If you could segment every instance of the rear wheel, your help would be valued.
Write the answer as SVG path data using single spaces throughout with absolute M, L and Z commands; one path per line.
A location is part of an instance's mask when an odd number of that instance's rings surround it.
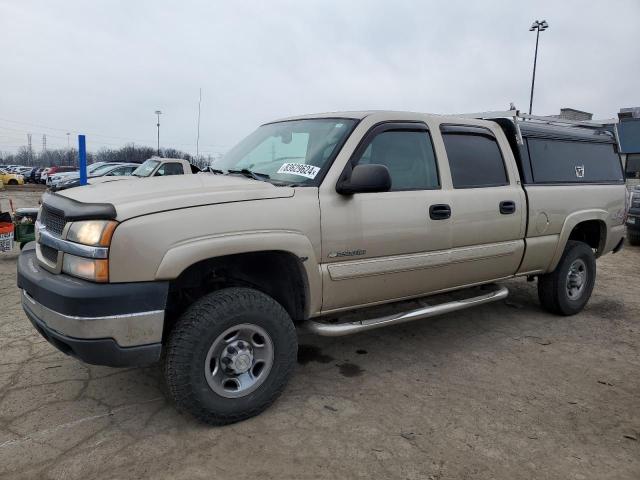
M 569 241 L 557 267 L 554 271 L 538 278 L 538 294 L 540 303 L 547 311 L 560 315 L 573 315 L 581 311 L 589 300 L 595 283 L 596 273 L 596 265 L 594 252 L 587 244 L 577 241 Z
M 8 185 L 17 185 L 18 183 L 18 181 L 14 179 L 11 179 L 8 181 Z
M 640 245 L 640 232 L 636 232 L 628 230 L 627 231 L 627 237 L 630 245 L 636 246 Z
M 207 295 L 196 302 L 184 313 L 171 333 L 166 346 L 165 375 L 169 392 L 179 409 L 187 411 L 200 420 L 213 425 L 222 425 L 240 421 L 261 413 L 276 399 L 283 390 L 295 367 L 297 351 L 297 335 L 292 320 L 282 306 L 270 297 L 256 290 L 245 288 L 228 288 Z

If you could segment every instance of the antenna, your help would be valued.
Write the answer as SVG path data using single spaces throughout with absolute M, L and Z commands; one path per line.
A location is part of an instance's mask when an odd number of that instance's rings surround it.
M 200 88 L 199 91 L 198 113 L 197 122 L 197 129 L 196 150 L 196 159 L 199 155 L 199 149 L 200 127 L 201 108 L 202 92 L 202 88 Z

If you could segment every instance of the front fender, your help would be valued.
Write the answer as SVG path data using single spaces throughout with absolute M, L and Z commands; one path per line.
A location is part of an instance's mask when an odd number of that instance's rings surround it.
M 321 307 L 322 291 L 320 268 L 312 244 L 308 238 L 300 233 L 293 231 L 268 230 L 264 231 L 229 233 L 194 238 L 173 245 L 164 255 L 155 274 L 156 280 L 168 280 L 176 278 L 185 270 L 192 265 L 200 261 L 229 255 L 265 251 L 284 251 L 295 255 L 300 259 L 305 270 L 309 287 L 309 307 L 311 313 L 319 311 Z

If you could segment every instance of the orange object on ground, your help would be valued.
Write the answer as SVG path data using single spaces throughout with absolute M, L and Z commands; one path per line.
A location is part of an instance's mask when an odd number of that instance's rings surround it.
M 0 252 L 5 252 L 13 250 L 14 227 L 13 223 L 0 222 Z

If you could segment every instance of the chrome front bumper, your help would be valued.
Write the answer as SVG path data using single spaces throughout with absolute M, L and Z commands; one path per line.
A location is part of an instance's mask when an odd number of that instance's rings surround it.
M 37 319 L 48 328 L 62 335 L 78 339 L 100 339 L 109 338 L 114 340 L 121 347 L 127 347 L 151 344 L 161 342 L 164 322 L 164 310 L 158 310 L 135 313 L 94 317 L 86 317 L 66 315 L 55 311 L 37 302 L 24 290 L 22 290 L 22 303 L 23 309 Z

